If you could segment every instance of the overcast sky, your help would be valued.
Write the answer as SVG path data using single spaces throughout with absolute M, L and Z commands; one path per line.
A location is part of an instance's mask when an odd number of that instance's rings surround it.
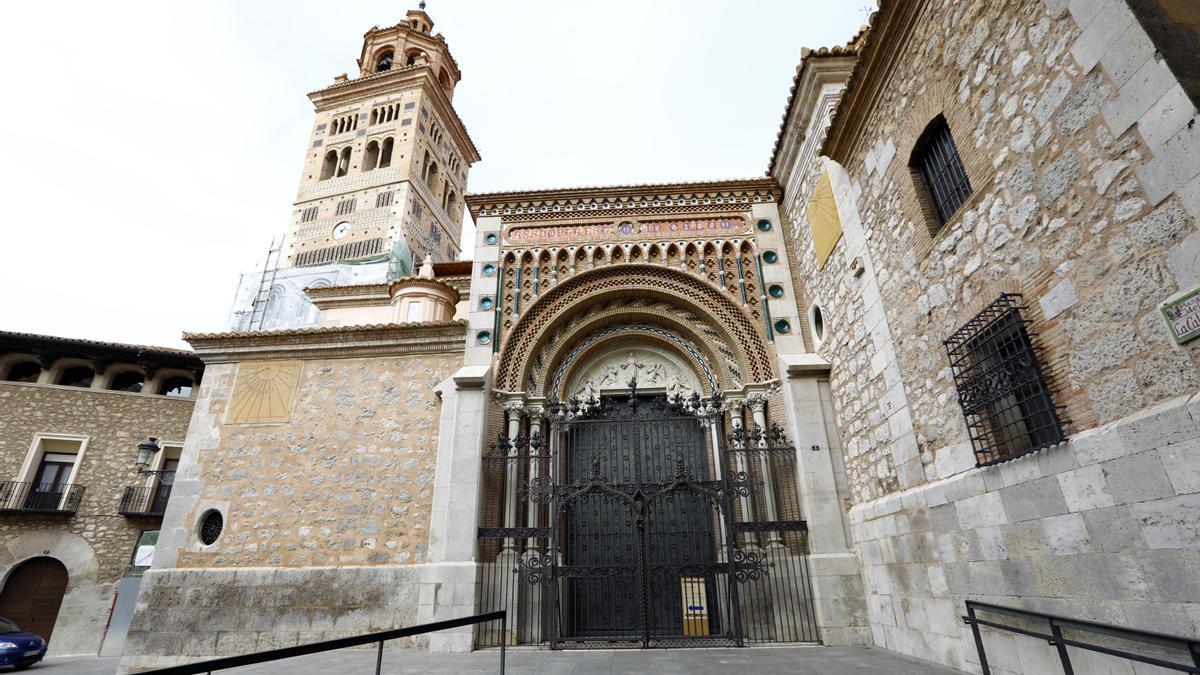
M 9 94 L 0 109 L 0 125 L 9 139 L 0 168 L 0 329 L 179 347 L 181 331 L 224 331 L 239 272 L 250 271 L 287 227 L 313 117 L 306 93 L 331 84 L 336 74 L 355 71 L 364 31 L 400 22 L 409 3 L 392 1 L 185 2 L 80 0 L 12 4 L 0 26 L 0 75 Z M 764 174 L 801 48 L 845 43 L 864 21 L 875 0 L 703 0 L 557 1 L 430 0 L 428 10 L 464 72 L 453 102 L 484 159 L 470 170 L 468 192 L 756 176 Z

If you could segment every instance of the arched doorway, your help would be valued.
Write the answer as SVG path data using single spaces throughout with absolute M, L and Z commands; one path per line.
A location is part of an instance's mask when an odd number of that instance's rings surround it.
M 68 583 L 68 574 L 64 565 L 52 557 L 34 557 L 17 566 L 8 577 L 0 594 L 0 614 L 16 622 L 23 630 L 37 634 L 49 642 Z

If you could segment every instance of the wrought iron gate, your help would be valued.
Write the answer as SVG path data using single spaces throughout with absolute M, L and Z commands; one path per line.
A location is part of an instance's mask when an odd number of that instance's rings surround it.
M 550 404 L 548 444 L 539 433 L 499 439 L 485 461 L 485 478 L 502 487 L 497 513 L 509 527 L 481 528 L 480 554 L 485 563 L 481 611 L 505 608 L 515 615 L 507 636 L 488 631 L 479 635 L 480 646 L 523 643 L 567 647 L 741 646 L 746 643 L 816 641 L 806 561 L 806 526 L 799 513 L 795 481 L 795 453 L 778 431 L 734 429 L 728 448 L 722 448 L 724 411 L 720 398 L 640 396 L 632 382 L 628 397 Z

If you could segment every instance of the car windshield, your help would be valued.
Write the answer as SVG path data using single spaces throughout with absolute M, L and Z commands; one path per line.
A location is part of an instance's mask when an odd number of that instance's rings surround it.
M 8 619 L 0 617 L 0 634 L 21 632 L 20 628 L 15 623 Z

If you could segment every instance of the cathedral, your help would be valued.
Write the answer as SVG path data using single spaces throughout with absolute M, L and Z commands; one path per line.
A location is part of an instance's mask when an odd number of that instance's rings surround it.
M 308 95 L 316 112 L 289 228 L 262 270 L 243 276 L 227 332 L 184 334 L 204 368 L 151 565 L 142 578 L 120 666 L 135 671 L 506 609 L 508 624 L 459 628 L 410 639 L 408 646 L 442 652 L 519 645 L 552 649 L 796 644 L 873 645 L 974 673 L 982 668 L 963 603 L 974 599 L 1150 630 L 1195 635 L 1200 619 L 1200 351 L 1200 131 L 1197 122 L 1200 14 L 1186 2 L 1112 0 L 887 0 L 860 33 L 835 46 L 802 51 L 766 175 L 750 179 L 469 193 L 468 171 L 481 157 L 452 101 L 463 72 L 424 8 L 364 35 L 358 71 Z M 985 631 L 993 672 L 1039 672 L 1054 648 L 1016 634 Z M 464 212 L 474 221 L 474 240 L 462 241 Z

